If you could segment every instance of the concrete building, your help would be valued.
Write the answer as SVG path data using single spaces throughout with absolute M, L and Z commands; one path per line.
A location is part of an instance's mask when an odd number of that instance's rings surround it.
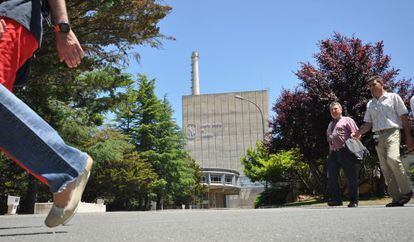
M 194 160 L 201 166 L 203 173 L 203 182 L 208 188 L 208 193 L 205 197 L 203 207 L 210 208 L 233 207 L 252 207 L 256 195 L 264 190 L 262 185 L 253 183 L 243 175 L 243 168 L 239 158 L 245 155 L 248 148 L 255 147 L 257 141 L 262 140 L 268 125 L 268 94 L 267 90 L 210 94 L 200 94 L 199 85 L 198 52 L 192 52 L 192 95 L 183 96 L 182 101 L 183 128 L 186 139 L 186 148 Z
M 251 207 L 254 194 L 261 191 L 262 186 L 250 182 L 243 174 L 243 168 L 239 158 L 245 155 L 248 148 L 255 146 L 257 140 L 262 140 L 264 131 L 268 125 L 267 105 L 268 95 L 267 91 L 236 92 L 217 94 L 207 94 L 183 96 L 182 102 L 183 106 L 183 127 L 186 138 L 186 148 L 203 170 L 203 183 L 209 187 L 208 200 L 208 207 Z M 263 120 L 259 108 L 264 111 Z M 247 100 L 236 99 L 236 96 L 242 97 Z M 258 107 L 249 102 L 254 102 Z

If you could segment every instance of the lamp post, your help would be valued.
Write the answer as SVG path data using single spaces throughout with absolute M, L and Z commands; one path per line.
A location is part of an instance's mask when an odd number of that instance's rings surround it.
M 262 121 L 262 126 L 263 140 L 265 139 L 265 135 L 264 118 L 263 113 L 260 107 L 254 102 L 239 95 L 237 95 L 233 96 L 237 99 L 243 100 L 248 102 L 256 106 L 260 113 Z

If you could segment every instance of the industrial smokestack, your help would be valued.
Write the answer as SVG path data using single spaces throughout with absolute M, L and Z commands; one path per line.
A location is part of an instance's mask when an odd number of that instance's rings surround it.
M 199 56 L 197 51 L 194 51 L 192 54 L 192 95 L 198 95 L 200 94 L 199 89 L 199 77 L 198 62 L 198 58 Z

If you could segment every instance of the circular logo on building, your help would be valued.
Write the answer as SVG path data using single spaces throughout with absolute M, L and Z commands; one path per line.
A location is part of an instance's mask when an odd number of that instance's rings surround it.
M 186 131 L 186 135 L 187 139 L 194 139 L 196 136 L 196 125 L 194 124 L 187 124 Z

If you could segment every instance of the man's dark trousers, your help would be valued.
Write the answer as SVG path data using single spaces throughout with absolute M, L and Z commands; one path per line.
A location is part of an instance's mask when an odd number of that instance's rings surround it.
M 349 197 L 350 202 L 358 203 L 358 179 L 360 167 L 360 164 L 346 148 L 342 148 L 336 151 L 332 151 L 327 163 L 328 177 L 328 189 L 330 201 L 336 203 L 336 202 L 341 203 L 342 201 L 342 192 L 339 186 L 338 178 L 341 166 L 342 167 L 347 178 Z

